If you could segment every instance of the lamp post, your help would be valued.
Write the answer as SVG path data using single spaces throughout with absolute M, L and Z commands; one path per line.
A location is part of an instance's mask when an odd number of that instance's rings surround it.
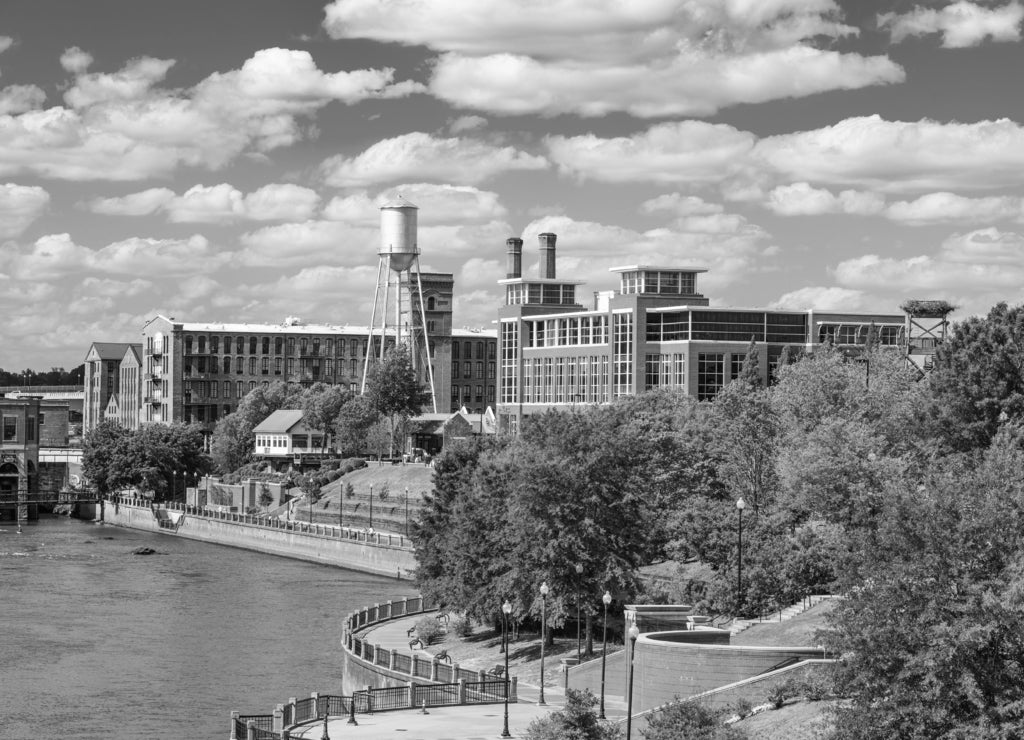
M 172 487 L 170 499 L 172 501 L 176 501 L 177 487 L 176 483 L 177 475 L 177 470 L 172 470 Z
M 635 623 L 630 627 L 628 633 L 631 644 L 628 686 L 627 711 L 626 736 L 626 740 L 631 740 L 631 725 L 634 669 L 634 658 L 636 641 L 639 634 L 639 629 Z
M 739 618 L 742 605 L 742 519 L 743 511 L 746 505 L 742 497 L 736 501 L 736 506 L 738 514 L 738 549 L 737 572 L 737 587 L 736 614 Z
M 540 706 L 546 705 L 544 691 L 544 669 L 545 647 L 546 621 L 546 598 L 549 592 L 549 588 L 545 580 L 540 587 L 540 592 L 542 600 L 542 616 L 541 639 L 540 679 L 540 690 L 538 704 Z
M 504 679 L 505 683 L 504 722 L 503 730 L 501 734 L 503 738 L 511 737 L 508 724 L 509 694 L 508 655 L 508 618 L 513 608 L 507 599 L 502 606 L 503 620 L 503 649 L 505 656 L 505 660 Z
M 407 485 L 405 488 L 405 535 L 408 539 L 409 533 L 409 490 Z
M 580 581 L 584 568 L 581 563 L 576 563 L 575 570 L 577 575 L 576 584 L 577 628 L 577 666 L 581 661 L 581 638 L 580 615 Z
M 372 530 L 373 528 L 373 486 L 371 483 L 369 486 L 369 529 Z
M 610 592 L 606 590 L 602 598 L 604 608 L 603 625 L 602 654 L 601 685 L 599 719 L 606 719 L 605 712 L 605 682 L 606 660 L 607 638 L 607 611 L 612 599 Z
M 323 729 L 322 734 L 320 740 L 331 740 L 328 731 L 328 713 L 325 711 L 323 718 Z

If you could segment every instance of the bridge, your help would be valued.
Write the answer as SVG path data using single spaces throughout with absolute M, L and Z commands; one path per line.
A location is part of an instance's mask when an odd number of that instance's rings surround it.
M 16 520 L 20 528 L 21 523 L 30 519 L 38 519 L 39 506 L 47 506 L 89 504 L 99 504 L 101 496 L 93 490 L 61 490 L 55 489 L 31 491 L 22 489 L 14 491 L 0 491 L 0 521 L 8 519 Z

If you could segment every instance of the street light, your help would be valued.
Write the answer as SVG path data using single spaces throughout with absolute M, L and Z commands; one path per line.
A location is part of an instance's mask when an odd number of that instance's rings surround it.
M 583 572 L 584 568 L 581 563 L 577 563 L 575 567 L 577 576 L 576 583 L 577 621 L 577 666 L 581 661 L 581 639 L 580 616 L 580 578 Z
M 631 644 L 628 686 L 627 712 L 626 735 L 626 740 L 631 740 L 631 729 L 632 701 L 633 693 L 634 659 L 636 640 L 640 633 L 639 629 L 635 623 L 630 628 L 628 633 Z
M 504 725 L 501 737 L 511 737 L 508 724 L 509 695 L 508 644 L 508 618 L 513 608 L 507 599 L 502 606 L 503 620 L 503 649 L 505 656 L 505 667 L 504 671 L 505 689 L 504 714 Z
M 542 601 L 542 617 L 541 640 L 540 684 L 540 689 L 538 705 L 542 706 L 546 705 L 544 691 L 544 668 L 545 646 L 546 618 L 546 598 L 549 592 L 549 588 L 545 581 L 541 583 L 540 590 Z
M 600 704 L 599 719 L 606 719 L 605 712 L 605 678 L 606 660 L 607 638 L 607 611 L 612 599 L 610 592 L 606 591 L 602 598 L 604 608 L 603 625 L 602 665 L 601 674 L 601 687 Z
M 736 501 L 736 506 L 738 513 L 738 549 L 737 572 L 737 589 L 736 612 L 739 618 L 742 605 L 742 517 L 743 511 L 746 505 L 742 497 Z
M 409 533 L 409 490 L 407 485 L 405 488 L 405 535 L 408 539 Z
M 372 482 L 369 486 L 369 529 L 372 530 L 373 528 L 373 487 Z

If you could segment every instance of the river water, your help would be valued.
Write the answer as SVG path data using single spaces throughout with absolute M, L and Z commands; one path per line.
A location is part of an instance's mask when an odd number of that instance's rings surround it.
M 0 525 L 0 740 L 71 738 L 78 740 L 227 740 L 232 709 L 245 714 L 265 714 L 290 697 L 305 698 L 313 691 L 341 694 L 342 617 L 360 607 L 413 593 L 409 584 L 381 577 L 174 537 L 57 517 L 26 525 L 20 536 L 10 521 Z M 153 548 L 156 555 L 132 554 L 139 547 Z

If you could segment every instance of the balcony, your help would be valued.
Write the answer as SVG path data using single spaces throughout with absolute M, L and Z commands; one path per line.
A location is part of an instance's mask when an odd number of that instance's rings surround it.
M 144 403 L 152 405 L 158 405 L 162 403 L 164 399 L 163 394 L 156 394 L 154 395 L 149 395 L 144 398 Z

